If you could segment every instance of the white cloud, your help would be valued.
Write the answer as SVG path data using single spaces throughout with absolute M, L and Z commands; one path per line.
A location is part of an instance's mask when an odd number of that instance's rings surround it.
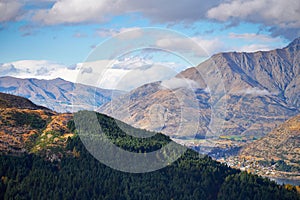
M 121 28 L 119 31 L 119 33 L 123 33 L 119 35 L 116 35 L 117 38 L 123 40 L 129 40 L 138 38 L 142 36 L 143 34 L 143 29 L 141 28 L 135 27 L 132 27 L 128 28 Z
M 4 22 L 14 20 L 20 15 L 20 12 L 22 5 L 21 3 L 15 0 L 1 0 L 0 3 L 0 22 Z
M 221 52 L 223 49 L 224 51 L 224 44 L 221 40 L 217 38 L 211 39 L 205 39 L 201 38 L 197 37 L 199 38 L 194 38 L 199 45 L 210 55 Z
M 13 64 L 12 64 L 6 63 L 8 64 L 0 64 L 1 68 L 0 66 L 0 75 L 5 75 L 16 74 L 18 71 Z
M 102 37 L 111 37 L 116 35 L 120 33 L 120 31 L 116 29 L 104 28 L 100 28 L 96 30 L 96 35 Z
M 76 67 L 76 68 L 78 71 L 75 77 L 74 82 L 81 83 L 97 87 L 101 87 L 104 85 L 99 85 L 99 80 L 100 82 L 103 78 L 104 73 L 105 73 L 110 65 L 116 61 L 114 60 L 99 60 L 95 61 L 82 63 L 78 63 Z M 108 80 L 110 82 L 114 80 Z
M 120 60 L 116 60 L 111 68 L 116 69 L 130 70 L 134 69 L 145 68 L 153 65 L 153 61 L 151 60 L 145 59 L 141 57 L 137 56 L 133 56 L 129 57 L 126 57 Z
M 118 38 L 121 39 L 132 39 L 140 37 L 143 34 L 142 29 L 143 28 L 137 27 L 128 27 L 130 28 L 113 29 L 105 28 L 101 28 L 97 29 L 96 34 L 97 35 L 101 37 L 111 37 L 118 36 Z M 121 35 L 117 35 L 121 33 L 123 34 Z
M 207 15 L 209 18 L 218 20 L 224 22 L 232 20 L 241 20 L 264 24 L 270 26 L 278 26 L 282 28 L 300 28 L 300 11 L 299 13 L 300 5 L 300 0 L 232 0 L 224 2 L 215 7 L 210 9 L 207 13 Z
M 234 33 L 230 33 L 229 36 L 229 38 L 234 39 L 241 39 L 254 41 L 258 42 L 256 41 L 265 42 L 276 42 L 280 41 L 280 38 L 275 38 L 268 35 L 257 34 L 253 33 L 246 33 L 240 34 Z
M 204 92 L 209 93 L 211 93 L 211 91 L 209 87 L 206 87 L 204 90 Z
M 83 74 L 86 73 L 90 74 L 93 73 L 93 69 L 90 67 L 86 68 L 85 68 L 81 70 L 82 75 Z
M 265 89 L 262 90 L 258 88 L 249 88 L 245 90 L 244 93 L 245 94 L 249 94 L 261 96 L 266 95 L 271 95 L 269 91 Z
M 83 33 L 77 32 L 73 34 L 73 37 L 79 38 L 83 38 L 87 37 L 87 35 Z
M 232 40 L 233 42 L 232 43 L 233 45 L 224 50 L 228 51 L 228 50 L 232 51 L 243 52 L 251 52 L 264 51 L 268 51 L 277 48 L 279 48 L 278 44 L 284 44 L 283 39 L 278 37 L 272 37 L 268 35 L 253 33 L 244 33 L 240 34 L 234 33 L 229 33 L 228 38 L 228 40 Z M 237 46 L 235 45 L 236 43 L 242 41 L 240 40 L 244 40 L 245 44 L 242 46 Z
M 112 89 L 124 90 L 129 91 L 133 89 L 143 85 L 147 83 L 165 80 L 170 78 L 174 76 L 178 73 L 180 67 L 176 63 L 168 62 L 156 62 L 150 59 L 149 60 L 143 57 L 135 56 L 126 56 L 116 60 L 104 60 L 82 63 L 84 64 L 80 64 L 80 71 L 82 72 L 88 70 L 93 72 L 89 74 L 87 73 L 82 73 L 78 76 L 77 80 L 78 82 L 103 88 Z
M 268 90 L 264 89 L 260 89 L 256 87 L 253 88 L 246 88 L 243 90 L 236 91 L 234 92 L 229 92 L 232 94 L 241 94 L 248 95 L 248 94 L 256 96 L 272 95 Z
M 113 60 L 108 64 L 106 64 L 107 68 L 102 71 L 98 73 L 98 78 L 97 83 L 98 87 L 112 89 L 124 90 L 129 91 L 133 89 L 143 85 L 147 83 L 165 80 L 177 75 L 179 66 L 175 63 L 169 62 L 155 62 L 142 57 L 137 56 L 133 56 L 125 57 L 118 60 Z M 88 78 L 88 80 L 92 80 L 94 78 Z M 90 67 L 90 64 L 86 65 Z
M 65 23 L 70 23 L 95 22 L 101 22 L 105 21 L 105 15 L 108 14 L 114 4 L 108 0 L 97 1 L 99 0 L 61 0 L 56 2 L 50 10 L 44 9 L 38 10 L 35 14 L 33 20 L 40 21 L 45 24 L 50 25 Z
M 96 0 L 61 0 L 56 2 L 52 8 L 48 10 L 46 9 L 42 9 L 35 13 L 34 19 L 48 25 L 64 23 L 100 22 L 103 22 L 109 19 L 110 17 L 119 15 L 139 12 L 146 17 L 150 18 L 152 21 L 163 22 L 183 22 L 181 21 L 190 22 L 205 18 L 205 14 L 206 10 L 216 4 L 220 0 L 203 1 L 205 0 L 188 0 L 174 3 L 174 0 L 165 0 L 163 3 L 158 0 L 150 0 L 152 1 L 144 0 L 104 0 L 100 1 Z
M 145 84 L 159 81 L 163 80 L 168 79 L 176 75 L 176 72 L 169 68 L 161 65 L 159 65 L 155 64 L 145 69 L 135 69 L 131 70 L 117 69 L 111 69 L 107 70 L 103 77 L 102 84 L 100 84 L 100 87 L 114 89 L 129 91 Z
M 242 52 L 251 52 L 264 51 L 268 51 L 274 49 L 274 47 L 270 45 L 262 44 L 249 44 L 251 45 L 246 45 L 235 49 L 235 51 Z
M 172 79 L 165 80 L 161 82 L 161 88 L 164 89 L 171 89 L 186 88 L 192 88 L 192 89 L 200 87 L 198 83 L 194 81 L 189 79 L 177 78 L 170 78 Z
M 173 51 L 178 52 L 176 51 L 183 52 L 189 52 L 194 54 L 197 56 L 206 57 L 221 51 L 224 45 L 223 44 L 220 40 L 216 38 L 214 39 L 204 39 L 199 37 L 185 38 L 169 37 L 171 38 L 161 39 L 156 42 L 156 46 L 163 48 Z

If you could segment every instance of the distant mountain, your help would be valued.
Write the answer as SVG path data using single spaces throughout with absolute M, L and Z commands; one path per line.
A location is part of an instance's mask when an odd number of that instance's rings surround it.
M 51 80 L 27 79 L 22 79 L 11 77 L 0 77 L 0 92 L 21 96 L 29 99 L 35 103 L 49 108 L 59 112 L 69 112 L 81 110 L 86 109 L 91 110 L 101 105 L 110 101 L 113 93 L 114 96 L 117 96 L 123 92 L 103 89 L 85 85 L 81 84 L 72 83 L 59 78 Z M 72 102 L 75 102 L 80 105 L 73 105 Z
M 196 67 L 190 68 L 180 73 L 168 82 L 175 82 L 181 79 L 188 83 L 192 83 L 194 91 L 190 92 L 186 87 L 176 87 L 169 89 L 163 89 L 161 82 L 153 83 L 142 86 L 119 98 L 101 107 L 100 111 L 137 127 L 153 130 L 158 130 L 175 138 L 198 137 L 218 137 L 222 135 L 243 135 L 250 138 L 262 136 L 284 121 L 300 112 L 300 37 L 284 48 L 264 52 L 246 53 L 233 52 L 216 54 Z M 203 74 L 209 78 L 210 83 L 206 83 Z M 200 126 L 195 130 L 194 123 Z M 211 122 L 213 114 L 215 119 Z
M 277 162 L 277 168 L 283 171 L 291 171 L 298 172 L 298 176 L 300 176 L 300 121 L 300 115 L 297 115 L 280 125 L 272 131 L 262 138 L 247 145 L 242 149 L 239 155 L 240 158 L 249 160 L 253 159 L 259 161 L 266 162 L 266 164 L 273 165 Z
M 296 191 L 296 187 L 290 186 L 281 186 L 267 179 L 230 168 L 213 160 L 207 156 L 201 156 L 193 150 L 187 150 L 181 158 L 162 169 L 153 172 L 133 174 L 121 172 L 106 166 L 91 156 L 76 133 L 84 129 L 76 130 L 74 124 L 73 117 L 78 114 L 61 114 L 45 109 L 39 109 L 27 100 L 22 98 L 4 94 L 0 96 L 0 101 L 6 101 L 9 106 L 0 108 L 0 199 L 150 199 L 205 199 L 210 200 L 241 199 L 269 199 L 298 200 L 299 196 Z M 126 151 L 133 152 L 137 155 L 144 155 L 151 152 L 155 153 L 155 158 L 164 160 L 166 154 L 172 153 L 172 149 L 159 153 L 154 151 L 170 142 L 170 138 L 158 133 L 148 138 L 139 138 L 128 135 L 121 129 L 120 125 L 131 133 L 143 134 L 149 135 L 148 131 L 134 128 L 107 116 L 93 112 L 103 128 L 104 133 L 112 143 Z M 156 164 L 140 162 L 146 167 L 150 164 Z M 34 106 L 29 110 L 27 102 Z M 92 113 L 92 111 L 81 111 L 80 113 Z M 15 99 L 20 105 L 13 105 Z

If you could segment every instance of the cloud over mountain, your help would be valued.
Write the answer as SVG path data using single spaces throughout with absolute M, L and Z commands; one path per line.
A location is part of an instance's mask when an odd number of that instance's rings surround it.
M 175 62 L 156 63 L 141 57 L 129 57 L 119 60 L 100 60 L 92 62 L 79 63 L 71 66 L 69 66 L 46 60 L 22 60 L 14 62 L 0 64 L 0 76 L 11 76 L 19 78 L 33 78 L 49 80 L 52 79 L 59 78 L 76 83 L 76 82 L 100 88 L 124 90 L 130 90 L 140 86 L 146 83 L 162 80 L 170 78 L 180 71 L 182 66 L 178 66 Z M 112 64 L 112 67 L 107 68 L 110 64 Z
M 60 77 L 62 77 L 67 80 L 75 82 L 79 69 L 78 67 L 74 68 L 61 64 L 58 63 L 45 60 L 21 60 L 19 61 L 13 62 L 0 64 L 0 76 L 14 76 L 20 78 L 33 78 L 48 79 L 52 79 Z

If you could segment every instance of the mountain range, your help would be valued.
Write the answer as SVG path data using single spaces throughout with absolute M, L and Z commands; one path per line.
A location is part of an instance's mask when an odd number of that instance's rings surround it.
M 98 107 L 105 103 L 109 102 L 112 96 L 118 96 L 124 92 L 113 90 L 108 90 L 85 85 L 66 81 L 60 78 L 55 79 L 51 80 L 41 80 L 32 78 L 28 79 L 22 79 L 11 77 L 0 77 L 0 92 L 21 96 L 27 98 L 31 100 L 37 104 L 45 106 L 58 112 L 74 112 L 85 109 L 93 111 L 94 107 Z M 74 101 L 79 105 L 72 105 Z
M 99 111 L 126 122 L 136 127 L 162 132 L 174 138 L 214 138 L 223 135 L 242 135 L 248 137 L 260 137 L 269 132 L 277 125 L 299 113 L 300 69 L 300 59 L 299 55 L 300 39 L 298 38 L 284 48 L 270 51 L 250 53 L 241 53 L 233 52 L 216 54 L 209 59 L 195 67 L 183 71 L 170 80 L 146 84 L 128 93 L 102 89 L 66 81 L 59 78 L 54 80 L 20 79 L 9 77 L 0 77 L 0 92 L 10 93 L 28 98 L 34 102 L 59 112 L 71 112 L 85 109 L 92 110 L 101 106 Z M 112 93 L 114 93 L 114 100 L 112 101 Z M 79 104 L 74 106 L 72 102 Z
M 251 53 L 241 53 L 235 52 L 221 53 L 214 55 L 209 59 L 195 67 L 184 70 L 169 80 L 146 84 L 127 93 L 121 91 L 107 90 L 69 82 L 59 78 L 53 80 L 21 79 L 10 77 L 0 77 L 0 92 L 19 95 L 28 98 L 37 104 L 45 106 L 58 112 L 73 112 L 86 109 L 93 110 L 100 107 L 99 111 L 136 127 L 161 132 L 170 136 L 174 139 L 185 141 L 192 139 L 218 139 L 222 136 L 241 136 L 250 140 L 262 137 L 287 119 L 299 114 L 300 70 L 300 59 L 299 54 L 300 38 L 297 38 L 285 48 L 268 51 L 263 51 Z M 79 105 L 73 105 L 74 101 Z
M 230 52 L 217 54 L 195 67 L 190 68 L 180 73 L 171 80 L 147 84 L 136 89 L 102 106 L 99 111 L 126 122 L 136 127 L 159 131 L 174 138 L 217 138 L 222 135 L 242 135 L 248 138 L 262 136 L 269 132 L 279 124 L 300 112 L 300 38 L 297 38 L 285 48 L 268 51 L 262 51 L 251 53 Z

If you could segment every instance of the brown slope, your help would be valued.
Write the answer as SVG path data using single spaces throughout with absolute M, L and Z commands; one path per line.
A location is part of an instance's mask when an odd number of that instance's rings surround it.
M 272 131 L 262 138 L 256 141 L 245 146 L 240 153 L 240 158 L 246 157 L 249 159 L 253 158 L 256 160 L 263 160 L 271 162 L 273 160 L 275 161 L 282 160 L 289 165 L 292 165 L 300 167 L 300 162 L 299 164 L 300 156 L 300 115 L 292 118 L 280 125 Z
M 101 108 L 101 112 L 108 113 L 113 116 L 115 116 L 119 119 L 136 127 L 144 129 L 158 131 L 177 137 L 187 137 L 196 136 L 189 133 L 202 132 L 206 132 L 207 128 L 203 126 L 198 127 L 198 120 L 200 119 L 194 116 L 199 116 L 202 124 L 206 124 L 209 122 L 210 112 L 210 107 L 207 102 L 209 98 L 208 93 L 200 89 L 194 93 L 192 93 L 181 88 L 171 90 L 165 89 L 161 89 L 161 82 L 147 84 L 139 88 L 120 98 L 113 100 L 103 108 Z M 198 103 L 196 98 L 205 100 Z M 198 109 L 200 106 L 203 112 L 199 113 Z
M 18 154 L 28 152 L 48 152 L 47 157 L 52 160 L 53 154 L 50 155 L 47 149 L 54 148 L 62 148 L 66 143 L 68 137 L 73 135 L 66 125 L 73 118 L 72 114 L 63 114 L 57 113 L 41 106 L 37 106 L 27 99 L 17 96 L 0 93 L 0 153 L 9 154 Z M 55 156 L 55 160 L 60 157 Z

